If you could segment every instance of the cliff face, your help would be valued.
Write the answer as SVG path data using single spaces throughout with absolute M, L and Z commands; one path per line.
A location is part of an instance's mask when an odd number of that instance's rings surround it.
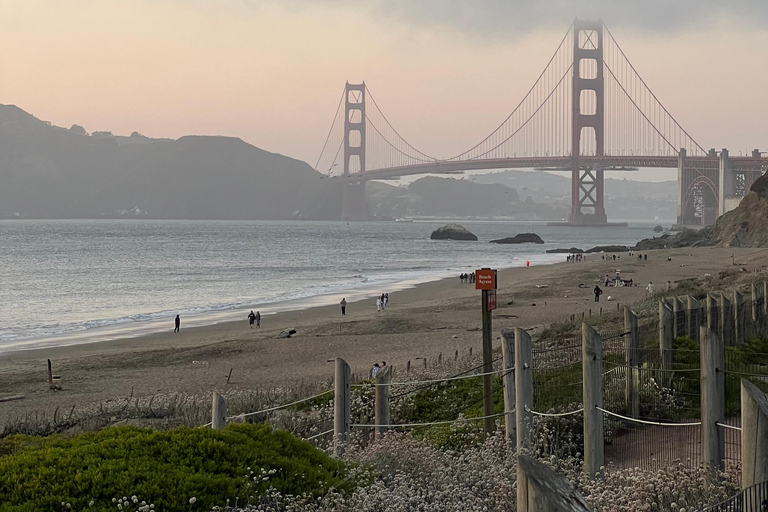
M 735 210 L 730 211 L 719 218 L 713 228 L 710 240 L 719 246 L 732 247 L 768 247 L 768 174 L 758 179 L 751 188 L 749 193 Z

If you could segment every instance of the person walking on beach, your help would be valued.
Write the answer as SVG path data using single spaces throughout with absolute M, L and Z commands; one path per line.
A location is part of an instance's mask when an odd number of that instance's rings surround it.
M 177 314 L 175 318 L 175 326 L 174 333 L 175 333 L 179 332 L 180 328 L 180 316 Z
M 344 297 L 341 301 L 340 303 L 342 316 L 345 316 L 345 313 L 347 302 Z
M 248 316 L 250 328 L 252 329 L 255 321 L 256 317 L 252 309 Z
M 389 297 L 388 298 L 388 293 L 385 293 L 384 296 L 383 302 L 383 306 L 385 309 L 388 305 Z
M 257 328 L 261 327 L 260 326 L 260 322 L 261 316 L 259 311 L 257 311 L 255 315 L 255 319 Z
M 655 288 L 652 282 L 649 282 L 648 286 L 646 288 L 647 295 L 650 296 L 654 294 L 655 290 Z
M 376 301 L 377 311 L 380 312 L 382 308 L 382 302 L 381 297 L 377 297 Z
M 595 301 L 595 302 L 599 302 L 599 298 L 600 296 L 603 292 L 597 284 L 594 289 Z

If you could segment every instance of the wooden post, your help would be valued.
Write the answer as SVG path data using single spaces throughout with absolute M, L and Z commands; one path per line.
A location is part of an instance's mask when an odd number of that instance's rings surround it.
M 531 449 L 533 425 L 532 414 L 527 411 L 533 408 L 533 378 L 532 343 L 529 335 L 523 328 L 516 328 L 514 353 L 515 357 L 515 380 L 516 400 L 515 411 L 517 424 L 516 429 L 518 454 L 523 449 Z
M 47 360 L 48 372 L 48 379 L 49 389 L 54 389 L 53 379 L 52 370 L 52 364 L 50 359 Z
M 662 369 L 668 370 L 672 368 L 673 345 L 673 313 L 668 304 L 664 301 L 659 301 L 659 334 L 660 352 L 662 364 Z
M 584 471 L 590 477 L 597 477 L 602 475 L 604 464 L 604 420 L 603 413 L 596 408 L 603 407 L 603 400 L 602 387 L 603 383 L 602 344 L 603 340 L 594 328 L 585 323 L 582 326 L 583 401 L 584 405 Z
M 335 358 L 334 421 L 334 452 L 337 457 L 343 455 L 350 430 L 350 418 L 351 414 L 350 407 L 350 368 L 346 361 L 340 358 Z
M 733 312 L 733 304 L 722 292 L 720 295 L 720 314 L 718 328 L 719 335 L 725 346 L 732 346 L 733 344 L 734 317 Z
M 507 329 L 502 329 L 502 346 L 503 366 L 504 370 L 503 377 L 504 395 L 505 427 L 505 437 L 510 445 L 516 445 L 516 430 L 515 407 L 516 394 L 515 389 L 515 376 L 514 372 L 515 364 L 515 338 L 514 331 Z
M 492 377 L 489 373 L 493 371 L 492 362 L 492 310 L 488 307 L 490 290 L 482 289 L 481 294 L 482 324 L 482 330 L 483 374 L 483 414 L 486 418 L 484 421 L 484 429 L 487 434 L 493 433 L 495 429 L 495 423 L 494 418 L 489 418 L 493 413 Z
M 707 294 L 706 301 L 706 310 L 707 314 L 706 323 L 706 327 L 713 332 L 717 333 L 719 320 L 717 300 L 715 296 L 711 294 Z
M 227 406 L 225 399 L 217 392 L 214 391 L 212 401 L 212 429 L 220 429 L 224 428 L 226 424 Z
M 629 307 L 624 306 L 624 330 L 629 333 L 626 338 L 627 369 L 626 384 L 626 401 L 627 409 L 631 417 L 635 418 L 639 417 L 639 345 L 640 347 L 637 316 Z
M 409 374 L 410 372 L 411 366 L 411 362 L 409 359 L 407 362 L 406 369 L 406 373 Z
M 684 307 L 682 299 L 681 299 L 676 296 L 672 297 L 673 323 L 672 330 L 673 338 L 677 338 L 685 335 L 684 329 L 685 329 L 683 318 L 684 312 Z
M 690 295 L 687 298 L 687 313 L 686 317 L 687 325 L 687 334 L 693 341 L 698 341 L 700 323 L 699 314 L 699 301 Z
M 581 495 L 571 483 L 544 464 L 532 457 L 524 455 L 518 455 L 517 504 L 516 511 L 521 512 L 588 512 L 592 510 Z
M 458 348 L 455 352 L 455 361 L 457 361 L 459 356 L 459 352 Z
M 741 439 L 742 461 L 742 490 L 768 480 L 768 396 L 753 384 L 745 379 L 741 379 L 741 420 L 742 434 Z
M 701 391 L 700 395 L 701 403 L 701 451 L 703 463 L 713 470 L 722 470 L 724 466 L 724 430 L 716 424 L 725 422 L 725 384 L 724 363 L 724 345 L 721 339 L 712 331 L 702 326 L 700 333 L 700 382 Z
M 745 309 L 743 295 L 736 290 L 734 290 L 733 299 L 733 325 L 734 329 L 733 334 L 733 340 L 734 344 L 743 344 L 745 341 L 745 330 L 746 326 Z
M 390 410 L 389 393 L 390 389 L 389 382 L 391 381 L 392 367 L 387 367 L 384 371 L 380 371 L 375 378 L 375 425 L 376 423 L 375 432 L 377 437 L 381 437 L 389 430 L 390 418 Z
M 763 317 L 764 321 L 768 321 L 768 281 L 763 281 L 763 290 L 762 295 L 763 299 L 762 303 L 763 307 Z
M 751 293 L 752 299 L 751 310 L 752 320 L 755 324 L 759 321 L 762 315 L 762 303 L 765 299 L 762 295 L 760 288 L 754 283 L 751 286 Z

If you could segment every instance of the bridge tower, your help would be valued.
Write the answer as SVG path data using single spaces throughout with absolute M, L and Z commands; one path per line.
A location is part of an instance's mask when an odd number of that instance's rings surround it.
M 606 225 L 607 221 L 604 204 L 604 170 L 597 166 L 585 167 L 580 164 L 580 156 L 586 152 L 594 149 L 594 156 L 604 156 L 604 81 L 603 56 L 603 23 L 601 19 L 596 21 L 581 20 L 577 18 L 574 22 L 573 38 L 572 101 L 572 206 L 568 223 L 578 225 Z M 590 144 L 590 137 L 594 142 Z
M 365 100 L 366 92 L 365 83 L 353 84 L 346 82 L 345 89 L 344 154 L 344 161 L 343 174 L 345 178 L 352 174 L 358 173 L 362 176 L 366 169 L 366 125 Z M 343 180 L 343 197 L 342 220 L 369 220 L 371 216 L 365 195 L 365 180 L 356 181 L 348 180 Z

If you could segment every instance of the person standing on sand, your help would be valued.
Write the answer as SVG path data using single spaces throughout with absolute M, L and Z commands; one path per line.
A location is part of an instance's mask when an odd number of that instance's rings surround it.
M 601 290 L 597 284 L 594 289 L 595 301 L 595 302 L 599 302 L 599 298 L 602 293 L 603 293 L 602 288 Z
M 646 288 L 647 295 L 650 296 L 654 294 L 655 290 L 654 286 L 652 282 L 649 282 L 648 286 Z
M 382 304 L 381 297 L 377 297 L 376 301 L 377 311 L 380 312 L 382 308 Z
M 180 328 L 180 316 L 177 314 L 175 318 L 175 326 L 174 333 L 175 333 L 179 332 Z
M 252 329 L 255 321 L 256 317 L 252 309 L 248 316 L 250 328 Z
M 388 293 L 385 293 L 384 296 L 383 302 L 383 306 L 385 309 L 388 305 L 389 297 L 388 298 Z
M 342 316 L 345 316 L 345 313 L 347 302 L 345 298 L 342 298 L 341 302 L 340 303 Z
M 260 322 L 261 316 L 259 311 L 257 311 L 255 315 L 256 325 L 258 329 L 260 326 Z
M 380 367 L 378 363 L 374 363 L 371 373 L 372 378 L 375 378 L 379 372 L 380 371 Z

